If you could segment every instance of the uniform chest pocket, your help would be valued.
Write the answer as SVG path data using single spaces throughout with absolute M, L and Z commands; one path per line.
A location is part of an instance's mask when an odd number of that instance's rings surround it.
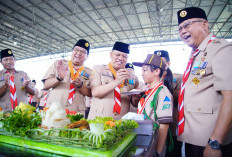
M 199 105 L 193 104 L 188 104 L 187 109 L 188 112 L 202 113 L 205 114 L 212 114 L 213 112 L 213 108 L 212 104 L 203 104 Z
M 109 75 L 108 73 L 106 74 L 103 73 L 101 79 L 102 84 L 107 84 L 112 81 L 114 80 L 113 76 Z

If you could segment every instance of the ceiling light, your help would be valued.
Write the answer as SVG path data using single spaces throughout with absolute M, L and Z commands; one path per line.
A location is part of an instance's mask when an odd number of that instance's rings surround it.
M 17 42 L 13 42 L 15 46 L 16 45 L 19 44 Z

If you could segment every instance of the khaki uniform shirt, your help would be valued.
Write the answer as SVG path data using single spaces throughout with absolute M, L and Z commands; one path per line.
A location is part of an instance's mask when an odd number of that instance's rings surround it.
M 47 106 L 49 106 L 54 102 L 58 102 L 63 105 L 65 109 L 67 109 L 71 111 L 74 111 L 85 114 L 84 113 L 86 109 L 85 100 L 85 96 L 80 92 L 76 89 L 75 95 L 71 105 L 68 103 L 68 99 L 70 88 L 70 80 L 71 74 L 70 76 L 70 71 L 68 71 L 67 74 L 62 82 L 55 87 L 50 91 L 50 94 L 47 100 Z M 57 73 L 57 67 L 58 61 L 55 61 L 53 65 L 49 68 L 42 80 L 43 82 L 47 79 L 56 77 Z M 84 85 L 88 87 L 89 87 L 89 77 L 91 73 L 92 70 L 90 68 L 86 67 L 84 67 L 83 74 L 81 77 Z M 64 66 L 68 66 L 68 62 L 67 60 L 63 60 L 63 62 Z
M 89 114 L 88 119 L 93 119 L 97 116 L 108 117 L 112 117 L 116 119 L 120 118 L 124 115 L 129 112 L 130 106 L 130 96 L 125 95 L 121 93 L 121 114 L 113 113 L 114 103 L 114 91 L 113 89 L 110 93 L 103 98 L 98 98 L 92 97 L 91 105 Z M 108 65 L 98 65 L 94 67 L 93 73 L 90 79 L 90 84 L 91 88 L 96 86 L 108 84 L 110 82 L 114 80 L 114 76 L 113 75 L 109 69 Z M 138 79 L 135 75 L 130 79 L 133 80 L 134 84 L 129 84 L 126 80 L 125 83 L 123 87 L 123 92 L 126 92 L 138 87 Z
M 30 79 L 26 73 L 22 71 L 16 70 L 15 69 L 14 78 L 14 82 L 16 87 L 17 103 L 23 102 L 27 104 L 28 104 L 28 95 L 25 89 L 22 88 L 24 80 L 25 75 L 26 77 L 26 79 L 29 80 L 31 80 Z M 9 86 L 5 93 L 1 96 L 0 97 L 0 107 L 5 111 L 12 111 L 11 103 L 10 98 L 10 86 Z M 9 75 L 9 74 L 5 72 L 7 71 L 4 69 L 0 71 L 0 88 L 5 85 L 5 80 L 7 79 L 7 75 Z M 28 86 L 31 86 L 29 87 L 33 88 L 33 86 L 31 82 L 30 82 Z
M 195 145 L 202 146 L 206 146 L 207 143 L 216 125 L 217 120 L 223 97 L 220 91 L 225 90 L 232 90 L 232 80 L 231 82 L 232 75 L 231 70 L 232 64 L 231 60 L 232 56 L 232 43 L 227 41 L 223 39 L 217 39 L 213 40 L 210 44 L 207 44 L 212 35 L 211 33 L 208 37 L 206 37 L 199 47 L 201 51 L 195 59 L 188 79 L 186 83 L 184 98 L 184 103 L 185 125 L 183 134 L 179 138 L 179 140 Z M 198 66 L 202 59 L 203 61 L 208 63 L 204 69 L 205 73 L 198 74 L 193 68 Z M 232 130 L 230 130 L 223 144 L 227 144 L 232 142 Z
M 181 74 L 173 73 L 173 123 L 170 124 L 170 128 L 172 135 L 173 136 L 177 136 L 176 133 L 177 122 L 178 116 L 178 97 L 179 91 L 181 87 L 182 79 L 183 75 Z
M 149 117 L 150 118 L 156 122 L 156 124 L 163 124 L 172 123 L 173 121 L 173 100 L 172 95 L 166 86 L 163 86 L 163 87 L 159 93 L 158 98 L 157 96 L 156 107 L 156 112 L 158 120 L 155 119 L 154 110 L 154 108 L 149 104 L 152 102 L 155 95 L 155 92 L 148 100 L 146 104 L 145 109 L 144 107 L 146 113 Z

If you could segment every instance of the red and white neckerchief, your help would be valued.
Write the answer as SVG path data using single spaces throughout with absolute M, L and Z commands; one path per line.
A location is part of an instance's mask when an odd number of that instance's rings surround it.
M 119 115 L 121 111 L 121 90 L 119 89 L 123 88 L 125 81 L 124 79 L 123 83 L 114 88 L 114 106 L 113 113 L 117 112 Z M 111 63 L 110 62 L 108 66 L 109 68 L 109 69 L 113 75 L 116 80 L 117 75 L 116 77 L 116 74 L 117 72 L 116 71 L 113 67 Z
M 75 89 L 76 89 L 75 87 L 71 82 L 76 79 L 79 75 L 84 69 L 84 68 L 83 64 L 75 73 L 74 70 L 71 60 L 70 62 L 69 60 L 69 68 L 71 76 L 70 79 L 70 88 L 68 100 L 69 104 L 71 105 L 75 95 Z
M 114 106 L 113 113 L 117 112 L 119 115 L 121 111 L 121 97 L 120 86 L 117 86 L 114 90 Z
M 29 100 L 29 104 L 32 104 L 33 100 L 33 95 L 30 95 Z
M 43 97 L 44 103 L 44 107 L 45 107 L 47 102 L 47 98 L 48 92 L 45 92 L 44 95 L 44 99 Z
M 160 82 L 155 84 L 155 87 L 153 88 L 152 89 L 149 94 L 148 92 L 147 94 L 148 94 L 145 99 L 146 100 L 140 101 L 139 101 L 138 105 L 137 114 L 141 114 L 144 109 L 146 105 L 148 100 L 151 98 L 154 98 L 152 96 L 154 95 L 159 87 L 163 86 L 163 82 L 162 81 Z M 145 93 L 146 95 L 146 91 Z
M 177 126 L 178 124 L 177 133 L 179 137 L 184 131 L 185 120 L 184 115 L 184 97 L 185 85 L 188 79 L 192 66 L 193 62 L 195 58 L 200 52 L 200 50 L 199 49 L 195 50 L 192 54 L 191 52 L 191 57 L 188 62 L 186 69 L 183 75 L 181 87 L 178 97 L 178 121 Z M 214 36 L 214 34 L 210 39 L 207 44 L 208 44 L 217 37 Z
M 10 96 L 12 111 L 13 111 L 17 105 L 17 99 L 16 88 L 14 80 L 14 75 L 12 75 L 16 72 L 14 70 L 11 74 L 9 71 L 6 72 L 10 74 L 10 84 L 9 82 L 10 88 Z

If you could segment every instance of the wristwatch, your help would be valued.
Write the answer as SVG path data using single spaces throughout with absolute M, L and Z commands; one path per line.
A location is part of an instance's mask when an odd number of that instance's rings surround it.
M 60 82 L 64 80 L 60 79 L 59 75 L 56 75 L 56 79 Z
M 222 146 L 217 140 L 213 140 L 209 139 L 208 142 L 209 146 L 213 149 L 217 150 L 221 149 L 221 145 Z

